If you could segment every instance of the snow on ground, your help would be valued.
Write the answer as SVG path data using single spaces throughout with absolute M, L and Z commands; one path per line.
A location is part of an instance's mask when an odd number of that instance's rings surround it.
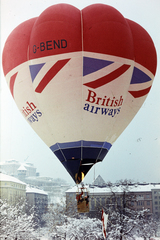
M 52 239 L 47 237 L 44 237 L 40 238 L 40 240 L 50 240 Z M 160 240 L 160 238 L 156 237 L 152 237 L 154 238 L 150 238 L 150 240 Z M 136 238 L 136 240 L 144 240 L 144 238 Z M 70 239 L 68 237 L 68 239 L 68 240 Z M 66 240 L 67 240 L 67 239 L 66 239 Z

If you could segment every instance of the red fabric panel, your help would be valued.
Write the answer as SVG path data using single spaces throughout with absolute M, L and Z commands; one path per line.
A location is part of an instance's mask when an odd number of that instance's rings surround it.
M 5 44 L 3 51 L 2 61 L 4 74 L 5 75 L 11 70 L 22 63 L 26 61 L 27 61 L 28 46 L 30 37 L 30 32 L 31 34 L 32 27 L 36 19 L 37 18 L 33 18 L 31 19 L 26 21 L 17 26 L 11 33 L 8 38 Z
M 132 21 L 127 19 L 128 22 L 132 32 L 134 45 L 134 49 L 135 61 L 136 62 L 140 64 L 149 70 L 155 75 L 157 64 L 157 59 L 156 50 L 153 42 L 150 36 L 145 29 L 138 24 Z
M 132 35 L 129 26 L 127 22 L 120 12 L 114 8 L 110 6 L 102 4 L 95 4 L 82 9 L 83 27 L 83 49 L 86 51 L 108 54 L 115 56 L 122 57 L 130 59 L 133 59 L 133 46 Z
M 81 32 L 81 15 L 80 10 L 70 5 L 66 4 L 58 4 L 50 7 L 45 10 L 38 18 L 33 28 L 30 39 L 30 50 L 29 55 L 31 60 L 32 59 L 52 55 L 65 53 L 77 51 L 82 51 Z

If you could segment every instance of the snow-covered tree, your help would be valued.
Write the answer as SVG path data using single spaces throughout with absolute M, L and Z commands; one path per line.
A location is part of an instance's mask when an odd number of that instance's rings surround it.
M 119 239 L 121 240 L 125 238 L 123 237 L 127 237 L 127 239 L 135 239 L 135 235 L 137 235 L 144 238 L 144 239 L 148 239 L 150 237 L 155 235 L 156 227 L 155 228 L 156 223 L 151 215 L 147 214 L 150 212 L 146 209 L 144 209 L 137 211 L 132 208 L 132 204 L 137 201 L 136 197 L 131 191 L 131 186 L 134 185 L 131 180 L 126 180 L 122 181 L 122 180 L 115 184 L 109 183 L 108 184 L 111 190 L 110 202 L 106 208 L 105 209 L 106 211 L 109 215 L 107 229 L 107 239 Z
M 159 221 L 153 217 L 146 218 L 146 216 L 145 211 L 148 211 L 146 210 L 144 210 L 139 212 L 139 215 L 137 214 L 138 221 L 137 222 L 136 230 L 137 236 L 141 237 L 145 240 L 149 239 L 154 236 L 155 236 L 159 226 Z
M 48 230 L 48 235 L 52 237 L 52 239 L 57 239 L 55 240 L 61 239 L 84 240 L 95 239 L 99 240 L 103 239 L 102 234 L 102 227 L 101 220 L 88 218 L 85 215 L 77 214 L 73 217 L 69 217 L 65 215 L 66 211 L 65 204 L 54 204 L 49 207 L 49 211 L 43 216 L 43 220 L 46 222 L 46 226 Z
M 0 200 L 0 223 L 1 221 L 0 233 L 1 239 L 13 240 L 17 239 L 28 239 L 28 236 L 30 236 L 30 239 L 36 239 L 34 236 L 34 228 L 33 215 L 28 216 L 25 212 L 25 202 L 22 204 L 21 202 L 17 202 L 16 206 L 10 205 L 5 201 Z
M 55 204 L 51 204 L 48 208 L 48 212 L 42 216 L 42 221 L 44 221 L 46 226 L 51 230 L 49 231 L 53 231 L 55 230 L 57 226 L 63 225 L 65 222 L 66 216 L 64 215 L 65 213 L 65 205 L 62 205 L 62 203 L 57 203 Z
M 66 217 L 64 214 L 63 219 L 63 223 L 59 224 L 52 226 L 52 224 L 48 222 L 49 227 L 48 228 L 48 235 L 57 240 L 58 239 L 62 239 L 83 240 L 87 239 L 86 240 L 92 239 L 93 240 L 99 240 L 103 239 L 102 232 L 102 225 L 100 220 L 98 219 L 92 219 L 85 217 L 81 217 L 80 219 L 74 218 L 72 218 Z
M 58 226 L 57 229 L 57 234 L 62 235 L 66 237 L 66 239 L 80 240 L 84 239 L 85 240 L 93 239 L 91 240 L 99 240 L 103 239 L 102 232 L 102 225 L 100 220 L 98 219 L 93 219 L 85 217 L 80 218 L 82 219 L 71 218 L 67 218 L 65 222 L 62 226 Z

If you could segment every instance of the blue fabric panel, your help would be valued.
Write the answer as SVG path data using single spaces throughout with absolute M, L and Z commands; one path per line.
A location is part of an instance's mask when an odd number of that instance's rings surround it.
M 75 160 L 80 159 L 81 159 L 81 147 L 77 148 L 73 148 L 61 149 L 62 153 L 63 151 L 63 155 L 64 155 L 66 160 L 70 160 L 73 159 L 71 160 L 77 159 Z
M 53 145 L 50 147 L 53 152 L 59 149 L 72 148 L 77 147 L 81 147 L 82 143 L 82 141 L 78 141 L 74 142 L 70 142 L 62 143 L 57 143 L 54 145 Z
M 55 144 L 50 147 L 50 149 L 54 152 L 59 149 L 59 147 L 57 143 Z
M 83 141 L 83 146 L 86 147 L 91 147 L 95 148 L 93 147 L 98 148 L 102 148 L 102 147 L 104 143 L 102 142 L 88 141 Z
M 44 63 L 40 64 L 30 65 L 29 67 L 32 80 L 32 82 L 33 82 L 38 73 L 44 65 L 46 63 Z
M 69 173 L 74 180 L 75 180 L 76 173 L 77 175 L 80 167 L 80 160 L 69 160 L 67 161 L 62 162 L 62 163 Z
M 56 150 L 58 151 L 54 151 L 54 153 L 61 162 L 65 161 L 65 158 L 61 150 Z
M 97 158 L 98 158 L 99 154 L 101 150 L 100 148 L 93 148 L 83 147 L 82 149 L 83 155 L 83 159 L 91 159 L 93 163 L 95 163 Z
M 101 150 L 97 161 L 102 161 L 106 155 L 108 151 L 109 150 L 105 149 L 102 148 Z
M 90 141 L 86 141 L 82 140 L 80 141 L 73 142 L 61 143 L 57 143 L 51 146 L 50 148 L 53 152 L 59 149 L 71 148 L 78 147 L 83 147 L 81 146 L 85 147 L 98 148 L 106 148 L 108 150 L 110 149 L 112 145 L 110 143 L 106 142 L 102 142 Z
M 112 145 L 110 143 L 106 142 L 102 142 L 88 141 L 83 141 L 83 146 L 100 148 L 106 148 L 108 151 L 110 149 Z
M 113 63 L 114 62 L 110 61 L 99 59 L 91 58 L 87 57 L 83 57 L 83 76 L 84 76 L 97 71 Z
M 139 69 L 135 67 L 134 68 L 133 73 L 131 81 L 131 85 L 132 84 L 144 83 L 150 81 L 151 79 L 149 76 Z
M 112 146 L 112 144 L 108 142 L 104 142 L 103 144 L 103 148 L 107 149 L 108 151 Z

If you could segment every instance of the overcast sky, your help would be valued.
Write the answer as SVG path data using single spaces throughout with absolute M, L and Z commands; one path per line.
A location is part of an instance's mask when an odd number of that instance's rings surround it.
M 148 31 L 154 42 L 157 51 L 158 65 L 156 76 L 151 90 L 147 98 L 142 107 L 135 117 L 129 125 L 114 144 L 110 151 L 102 162 L 95 167 L 95 176 L 100 175 L 107 181 L 114 181 L 125 178 L 143 182 L 160 182 L 160 70 L 159 66 L 160 50 L 160 13 L 159 15 L 160 4 L 160 0 L 106 0 L 102 1 L 88 0 L 83 1 L 75 0 L 62 0 L 63 3 L 71 4 L 80 9 L 94 3 L 102 3 L 110 5 L 114 7 L 122 13 L 125 18 L 128 18 L 138 23 Z M 36 134 L 22 116 L 12 98 L 4 77 L 1 66 L 1 150 L 1 162 L 10 159 L 15 159 L 21 162 L 27 161 L 33 163 L 42 176 L 47 176 L 55 178 L 60 177 L 65 179 L 73 183 L 72 179 L 59 161 L 45 144 Z M 53 0 L 1 0 L 1 56 L 4 44 L 8 36 L 14 28 L 22 22 L 33 17 L 37 17 L 44 10 L 49 6 L 62 2 Z M 90 170 L 85 179 L 86 182 L 91 183 L 94 178 L 94 170 Z

